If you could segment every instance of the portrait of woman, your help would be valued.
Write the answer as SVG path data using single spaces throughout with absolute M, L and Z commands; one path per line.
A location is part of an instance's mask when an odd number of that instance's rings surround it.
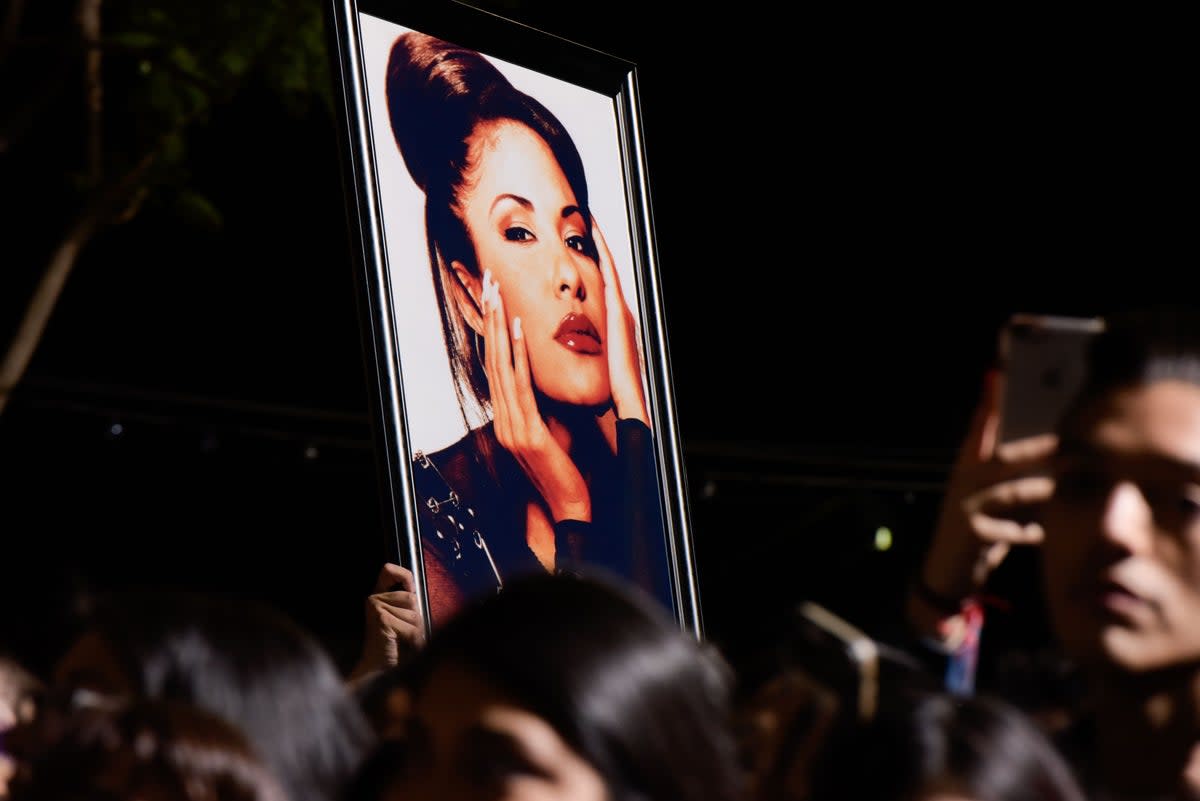
M 574 87 L 555 88 L 556 80 L 437 38 L 363 15 L 361 26 L 383 221 L 419 522 L 426 597 L 435 627 L 471 599 L 496 592 L 518 575 L 601 571 L 631 582 L 674 610 L 673 589 L 652 418 L 649 408 L 617 137 L 609 98 Z M 591 164 L 564 120 L 570 114 L 591 154 L 611 162 Z M 605 215 L 587 180 L 593 173 L 605 187 Z M 579 116 L 592 104 L 599 124 Z M 560 109 L 551 109 L 538 96 L 557 100 Z

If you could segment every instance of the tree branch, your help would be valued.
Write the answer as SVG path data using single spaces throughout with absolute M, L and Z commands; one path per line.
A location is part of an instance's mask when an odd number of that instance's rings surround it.
M 170 135 L 183 130 L 202 113 L 196 108 L 161 139 L 159 144 L 118 180 L 97 185 L 91 196 L 91 200 L 77 217 L 51 256 L 15 336 L 0 366 L 0 415 L 25 372 L 41 338 L 67 278 L 83 249 L 101 226 L 117 220 L 126 212 L 136 208 L 137 194 L 145 190 L 144 183 L 146 175 L 161 153 L 163 145 Z M 95 36 L 83 35 L 83 42 L 90 52 L 103 50 L 103 43 L 97 46 L 99 31 L 98 17 L 101 0 L 80 0 L 81 13 L 85 6 L 93 5 L 97 14 Z M 252 62 L 262 58 L 278 38 L 284 35 L 283 25 L 276 25 L 266 43 L 253 54 Z M 239 76 L 231 76 L 226 90 L 233 91 L 241 80 Z M 96 62 L 95 78 L 99 81 L 99 62 Z M 97 114 L 100 108 L 101 95 L 96 100 Z
M 84 98 L 87 123 L 87 168 L 89 183 L 93 186 L 99 185 L 103 177 L 104 158 L 103 151 L 103 94 L 102 61 L 103 50 L 99 48 L 87 48 L 84 57 Z M 76 20 L 79 27 L 80 39 L 85 42 L 99 41 L 101 31 L 101 0 L 80 0 L 77 10 Z
M 14 338 L 0 366 L 0 415 L 31 360 L 52 313 L 65 282 L 80 253 L 98 229 L 126 204 L 141 185 L 158 154 L 157 150 L 148 154 L 132 169 L 118 180 L 111 182 L 94 193 L 92 200 L 76 218 L 64 238 L 52 254 Z

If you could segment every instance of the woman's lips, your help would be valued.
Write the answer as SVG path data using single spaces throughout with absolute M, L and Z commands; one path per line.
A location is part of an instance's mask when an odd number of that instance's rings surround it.
M 571 312 L 566 315 L 560 323 L 554 335 L 554 339 L 568 349 L 578 353 L 591 355 L 600 354 L 602 350 L 601 338 L 596 328 L 586 315 Z
M 1142 597 L 1120 582 L 1110 579 L 1105 579 L 1098 582 L 1095 589 L 1095 599 L 1098 606 L 1109 614 L 1125 615 L 1133 613 L 1137 610 L 1146 606 L 1148 602 Z

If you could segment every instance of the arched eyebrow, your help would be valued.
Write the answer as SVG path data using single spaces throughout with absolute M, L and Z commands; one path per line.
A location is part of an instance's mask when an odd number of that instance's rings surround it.
M 511 200 L 527 210 L 532 210 L 533 206 L 532 202 L 526 198 L 512 193 L 502 193 L 495 198 L 489 210 L 490 215 L 499 203 L 506 199 Z
M 1115 465 L 1134 470 L 1149 470 L 1166 475 L 1171 475 L 1200 483 L 1200 461 L 1171 454 L 1138 454 L 1130 455 L 1111 450 L 1084 439 L 1064 438 L 1057 451 L 1056 458 L 1060 463 L 1081 464 L 1108 469 Z
M 506 199 L 510 200 L 516 203 L 526 210 L 533 210 L 533 203 L 525 197 L 510 193 L 502 193 L 495 198 L 489 210 L 489 215 L 500 202 Z M 576 205 L 568 205 L 563 208 L 561 212 L 561 217 L 565 219 L 573 215 L 578 214 L 582 217 L 584 216 L 582 208 Z

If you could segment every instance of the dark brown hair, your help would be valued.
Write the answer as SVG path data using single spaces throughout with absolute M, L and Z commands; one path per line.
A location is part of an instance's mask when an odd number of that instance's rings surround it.
M 437 631 L 410 670 L 411 685 L 418 696 L 433 673 L 451 664 L 466 669 L 545 721 L 604 778 L 613 801 L 733 801 L 742 797 L 743 779 L 732 728 L 732 671 L 715 650 L 686 633 L 650 598 L 612 579 L 565 574 L 540 574 L 512 581 L 499 593 L 469 605 Z
M 91 708 L 75 711 L 69 718 L 58 721 L 62 730 L 48 737 L 42 750 L 30 756 L 12 790 L 12 801 L 122 801 L 133 798 L 155 801 L 288 801 L 283 789 L 240 731 L 224 719 L 189 704 L 158 700 L 144 700 L 107 708 Z

